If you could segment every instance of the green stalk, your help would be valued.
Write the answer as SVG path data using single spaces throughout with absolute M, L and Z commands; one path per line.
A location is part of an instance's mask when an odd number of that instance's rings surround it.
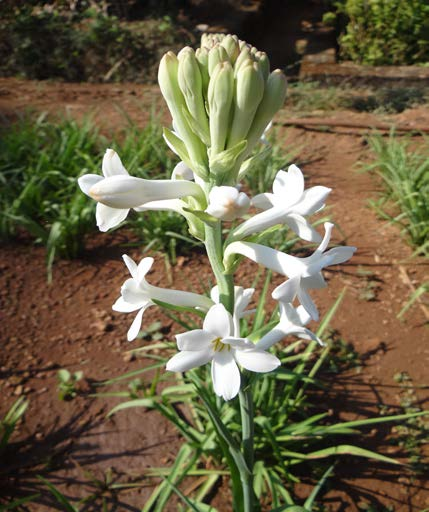
M 223 265 L 223 248 L 221 228 L 221 223 L 219 220 L 214 227 L 205 224 L 205 244 L 208 257 L 216 279 L 219 290 L 220 301 L 231 314 L 233 314 L 234 306 L 234 286 L 232 274 L 225 274 L 225 269 Z
M 253 403 L 251 386 L 248 385 L 246 377 L 242 374 L 242 388 L 239 395 L 242 426 L 242 454 L 235 459 L 237 469 L 239 470 L 243 498 L 242 507 L 239 506 L 240 511 L 247 512 L 255 512 L 255 500 L 253 484 L 254 446 L 253 437 L 254 439 Z M 205 224 L 205 244 L 208 257 L 216 279 L 219 290 L 220 301 L 232 315 L 234 311 L 234 283 L 232 274 L 225 274 L 225 269 L 223 263 L 223 246 L 221 226 L 221 222 L 218 222 L 214 226 Z M 228 442 L 230 450 L 232 447 L 231 443 Z
M 244 499 L 244 505 L 245 511 L 253 512 L 255 509 L 253 483 L 254 453 L 254 414 L 252 390 L 246 378 L 242 373 L 242 386 L 239 394 L 241 419 L 242 425 L 242 448 L 244 457 L 248 470 L 245 475 L 241 475 L 242 479 Z

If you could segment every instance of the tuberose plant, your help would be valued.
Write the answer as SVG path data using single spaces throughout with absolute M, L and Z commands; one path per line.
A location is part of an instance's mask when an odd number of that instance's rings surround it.
M 135 314 L 127 335 L 129 342 L 138 336 L 145 310 L 151 305 L 193 313 L 201 318 L 201 325 L 176 335 L 178 352 L 167 362 L 166 370 L 182 373 L 210 363 L 213 390 L 220 400 L 231 401 L 237 397 L 240 403 L 242 444 L 238 445 L 228 431 L 208 396 L 211 390 L 195 376 L 193 382 L 215 428 L 219 443 L 224 447 L 231 476 L 235 511 L 249 512 L 258 509 L 254 488 L 254 419 L 252 390 L 260 374 L 276 371 L 282 361 L 269 349 L 289 335 L 323 345 L 323 341 L 306 327 L 311 319 L 318 320 L 318 310 L 311 297 L 311 290 L 327 286 L 321 271 L 326 267 L 347 261 L 355 251 L 355 247 L 335 247 L 328 250 L 333 224 L 326 222 L 322 238 L 307 218 L 322 209 L 331 190 L 325 186 L 304 187 L 304 176 L 295 164 L 276 174 L 271 191 L 249 198 L 238 186 L 258 163 L 253 151 L 278 110 L 282 107 L 286 93 L 286 78 L 280 70 L 271 71 L 267 55 L 232 35 L 204 35 L 199 49 L 184 48 L 178 55 L 168 52 L 161 60 L 158 77 L 161 90 L 172 116 L 172 129 L 164 128 L 165 142 L 181 158 L 169 180 L 149 180 L 130 176 L 116 152 L 108 148 L 103 160 L 102 175 L 86 174 L 78 180 L 83 192 L 97 201 L 96 218 L 101 232 L 115 227 L 127 217 L 129 211 L 169 210 L 185 216 L 191 235 L 203 242 L 216 282 L 209 296 L 178 290 L 165 289 L 150 284 L 147 277 L 154 259 L 146 256 L 138 264 L 125 254 L 124 261 L 130 275 L 122 287 L 120 296 L 113 306 L 114 311 Z M 248 309 L 255 290 L 234 283 L 234 273 L 243 256 L 283 276 L 285 280 L 271 293 L 278 305 L 272 321 L 249 334 L 248 320 L 255 310 Z M 301 240 L 319 244 L 309 257 L 298 257 L 279 251 L 261 243 L 261 237 L 276 225 L 287 225 Z M 261 211 L 239 222 L 251 206 Z

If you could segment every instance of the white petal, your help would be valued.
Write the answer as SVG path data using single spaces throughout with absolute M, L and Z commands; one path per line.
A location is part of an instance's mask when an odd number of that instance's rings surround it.
M 275 206 L 259 213 L 253 216 L 238 226 L 233 232 L 233 238 L 244 238 L 254 233 L 257 233 L 276 225 L 284 222 L 285 218 L 285 212 L 283 207 L 279 206 Z
M 128 341 L 131 341 L 135 339 L 138 335 L 141 327 L 143 315 L 145 310 L 150 304 L 147 304 L 146 307 L 142 307 L 137 314 L 128 331 L 127 336 Z
M 173 211 L 182 214 L 182 209 L 188 205 L 185 202 L 179 199 L 164 199 L 166 200 L 151 201 L 147 202 L 143 205 L 134 208 L 134 210 L 139 212 L 146 211 Z
M 311 320 L 311 317 L 302 305 L 301 305 L 296 308 L 296 313 L 302 326 L 304 326 L 308 324 Z
M 192 170 L 182 161 L 177 164 L 173 170 L 171 178 L 174 180 L 181 179 L 190 180 L 194 180 L 194 174 Z M 170 149 L 172 149 L 170 145 Z M 174 149 L 173 152 L 175 152 Z
M 318 321 L 319 317 L 319 314 L 316 306 L 307 292 L 307 291 L 301 288 L 298 292 L 298 299 L 310 316 L 314 321 Z
M 251 201 L 251 203 L 254 207 L 265 210 L 270 208 L 274 206 L 273 198 L 273 194 L 269 193 L 263 193 L 256 195 Z
M 115 227 L 125 220 L 129 212 L 129 209 L 123 209 L 113 208 L 105 205 L 99 202 L 96 207 L 96 219 L 97 225 L 101 232 L 105 232 L 114 227 Z
M 85 194 L 89 196 L 89 191 L 93 185 L 104 179 L 103 177 L 98 175 L 92 174 L 87 174 L 78 178 L 78 184 L 81 189 Z
M 330 265 L 339 264 L 344 262 L 350 259 L 353 255 L 356 250 L 356 247 L 346 246 L 342 247 L 336 247 L 328 251 L 323 255 L 330 258 Z
M 141 283 L 148 272 L 149 272 L 154 262 L 154 258 L 150 257 L 146 257 L 142 259 L 138 265 L 137 270 L 137 280 Z
M 302 196 L 304 189 L 304 178 L 300 169 L 295 164 L 288 167 L 288 172 L 280 171 L 277 174 L 273 184 L 273 192 L 276 197 L 274 199 L 276 203 L 280 202 L 287 206 L 295 204 Z
M 281 364 L 280 360 L 273 355 L 261 350 L 235 350 L 235 359 L 241 366 L 250 371 L 261 373 L 267 372 L 271 372 Z
M 290 277 L 305 274 L 308 265 L 304 258 L 298 258 L 281 252 L 263 245 L 247 242 L 234 242 L 227 246 L 224 255 L 224 262 L 227 263 L 231 254 L 240 254 L 281 274 Z
M 321 272 L 318 272 L 314 274 L 307 277 L 302 278 L 301 283 L 302 287 L 305 289 L 320 289 L 324 288 L 328 285 L 327 284 Z
M 128 175 L 128 173 L 124 167 L 118 155 L 115 151 L 111 149 L 107 149 L 103 158 L 102 167 L 102 172 L 105 177 L 109 177 L 117 175 Z
M 179 350 L 183 351 L 199 351 L 204 350 L 209 347 L 211 342 L 215 339 L 212 333 L 210 333 L 202 329 L 196 329 L 187 332 L 176 335 L 177 345 Z
M 328 246 L 331 236 L 332 230 L 334 226 L 334 224 L 329 222 L 325 222 L 324 225 L 325 230 L 325 234 L 322 241 L 319 246 L 315 252 L 316 253 L 321 253 L 325 251 Z
M 216 303 L 219 303 L 219 290 L 217 285 L 215 285 L 211 290 L 210 295 L 211 299 Z
M 126 175 L 115 175 L 99 181 L 89 189 L 89 195 L 97 201 L 115 208 L 134 208 L 143 205 L 147 202 L 169 199 L 176 199 L 185 196 L 198 196 L 202 194 L 201 187 L 194 182 L 183 180 L 149 180 L 133 177 Z
M 170 371 L 177 372 L 184 372 L 194 368 L 198 367 L 207 363 L 212 359 L 212 352 L 209 350 L 204 350 L 200 351 L 183 351 L 176 354 L 167 362 L 166 369 Z
M 284 302 L 289 303 L 293 302 L 298 291 L 301 279 L 298 275 L 286 281 L 280 285 L 275 288 L 272 293 L 272 298 L 276 300 L 280 300 Z
M 252 349 L 254 348 L 254 344 L 250 341 L 245 338 L 229 336 L 228 337 L 221 339 L 223 343 L 232 346 L 230 347 L 245 349 Z
M 214 305 L 213 301 L 209 297 L 191 292 L 157 287 L 153 286 L 148 283 L 145 283 L 145 289 L 152 299 L 167 303 L 173 305 L 194 308 L 199 308 L 200 310 L 207 311 Z
M 231 335 L 233 330 L 233 324 L 231 315 L 225 308 L 222 304 L 216 304 L 210 308 L 204 320 L 203 327 L 204 330 L 214 334 L 216 337 L 225 338 Z
M 322 186 L 315 186 L 304 191 L 301 198 L 298 203 L 294 204 L 293 211 L 302 215 L 310 215 L 320 210 L 324 207 L 326 200 L 332 189 Z
M 286 335 L 284 329 L 280 328 L 280 324 L 279 324 L 271 330 L 260 339 L 255 345 L 255 349 L 260 350 L 265 350 L 269 348 L 283 339 Z
M 124 254 L 125 255 L 122 255 L 123 260 L 129 271 L 132 277 L 137 280 L 137 274 L 138 276 L 137 270 L 138 268 L 136 263 L 128 255 Z
M 228 351 L 224 350 L 220 352 L 216 352 L 212 362 L 211 372 L 214 390 L 217 395 L 222 397 L 226 400 L 231 400 L 237 395 L 240 389 L 240 373 L 232 354 Z
M 319 234 L 305 218 L 300 215 L 294 213 L 288 215 L 285 219 L 285 223 L 302 239 L 307 241 L 314 242 L 321 242 L 321 237 Z
M 140 305 L 137 305 L 129 303 L 124 300 L 122 296 L 120 296 L 112 306 L 112 310 L 119 312 L 127 313 L 135 311 L 141 307 Z
M 131 304 L 141 305 L 142 306 L 147 303 L 150 302 L 150 298 L 145 290 L 143 290 L 135 279 L 129 278 L 131 279 L 126 280 L 121 289 L 121 293 L 125 301 Z

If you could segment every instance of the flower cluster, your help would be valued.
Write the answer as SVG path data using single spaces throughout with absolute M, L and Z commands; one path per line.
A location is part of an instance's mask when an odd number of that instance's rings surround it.
M 177 56 L 170 51 L 162 58 L 159 70 L 159 84 L 172 116 L 172 129 L 164 129 L 165 143 L 181 158 L 169 180 L 146 180 L 130 176 L 113 150 L 107 149 L 102 166 L 102 175 L 84 175 L 78 180 L 82 191 L 97 201 L 97 224 L 102 232 L 114 227 L 126 218 L 129 210 L 172 210 L 186 217 L 191 234 L 204 242 L 217 283 L 209 297 L 184 291 L 165 289 L 148 284 L 146 277 L 153 263 L 153 258 L 144 258 L 138 265 L 124 254 L 124 261 L 131 275 L 122 287 L 120 297 L 113 306 L 114 311 L 137 313 L 127 334 L 130 341 L 138 335 L 145 310 L 153 305 L 194 309 L 205 316 L 202 328 L 176 335 L 178 351 L 166 365 L 169 371 L 184 372 L 210 362 L 215 393 L 229 401 L 240 391 L 241 369 L 253 372 L 270 372 L 281 363 L 268 349 L 290 335 L 322 343 L 306 326 L 312 320 L 318 320 L 318 310 L 310 295 L 311 290 L 327 286 L 321 271 L 326 267 L 344 262 L 352 256 L 355 247 L 335 247 L 328 250 L 333 224 L 327 222 L 323 239 L 309 221 L 308 217 L 322 209 L 331 190 L 323 186 L 304 187 L 304 175 L 295 164 L 277 173 L 270 191 L 250 198 L 240 190 L 240 181 L 252 168 L 252 152 L 284 101 L 287 81 L 279 69 L 270 73 L 268 56 L 234 36 L 204 35 L 200 49 L 184 48 Z M 285 276 L 286 280 L 271 292 L 279 307 L 278 323 L 255 343 L 240 335 L 240 319 L 253 313 L 248 309 L 254 290 L 233 285 L 233 273 L 242 256 Z M 310 256 L 302 258 L 287 254 L 258 243 L 260 235 L 275 225 L 286 225 L 303 240 L 320 244 Z M 232 222 L 228 237 L 222 238 L 222 221 Z M 261 212 L 248 216 L 250 205 Z

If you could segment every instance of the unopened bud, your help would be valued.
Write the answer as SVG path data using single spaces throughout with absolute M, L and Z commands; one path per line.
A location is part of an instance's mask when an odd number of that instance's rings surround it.
M 286 78 L 280 70 L 274 70 L 269 76 L 265 86 L 263 97 L 255 114 L 254 120 L 247 136 L 248 145 L 246 151 L 247 156 L 256 143 L 260 138 L 269 122 L 270 122 L 277 111 L 283 106 L 286 94 Z
M 253 63 L 253 59 L 254 60 L 250 52 L 250 49 L 246 46 L 241 50 L 239 55 L 238 56 L 234 66 L 234 73 L 235 77 L 237 76 L 238 72 L 243 65 L 247 64 L 250 59 Z
M 201 47 L 196 50 L 195 55 L 197 59 L 201 75 L 202 80 L 202 84 L 203 94 L 206 99 L 207 95 L 208 84 L 210 79 L 208 71 L 208 51 L 206 47 Z
M 191 115 L 197 123 L 200 132 L 202 132 L 204 141 L 208 143 L 209 137 L 209 126 L 204 104 L 201 75 L 198 63 L 193 50 L 189 46 L 179 52 L 178 58 L 179 62 L 178 67 L 178 81 L 180 89 L 183 95 L 188 109 Z
M 225 62 L 229 60 L 228 55 L 224 47 L 218 44 L 211 49 L 210 50 L 208 56 L 208 68 L 209 76 L 212 77 L 214 71 L 217 65 L 221 62 Z
M 249 60 L 248 64 L 244 65 L 239 69 L 235 83 L 236 87 L 233 120 L 231 130 L 228 139 L 227 147 L 232 147 L 241 140 L 245 139 L 250 128 L 256 111 L 262 99 L 264 92 L 264 80 L 261 72 L 257 64 Z
M 258 51 L 255 55 L 264 78 L 264 80 L 267 80 L 270 73 L 270 64 L 269 59 L 266 53 Z
M 231 106 L 234 93 L 234 81 L 232 65 L 228 62 L 221 62 L 216 67 L 210 81 L 208 90 L 209 116 L 211 147 L 211 154 L 214 155 L 224 150 L 229 126 Z
M 186 103 L 178 83 L 178 59 L 174 53 L 168 52 L 161 60 L 158 73 L 158 79 L 161 91 L 166 101 L 173 119 L 173 123 L 180 137 L 185 144 L 187 150 L 192 161 L 201 165 L 207 164 L 207 159 L 205 147 L 201 141 L 191 129 L 183 113 L 186 108 Z
M 239 51 L 238 38 L 235 36 L 231 35 L 227 35 L 221 42 L 221 46 L 224 47 L 227 52 L 230 61 L 233 66 L 239 54 L 240 50 Z

